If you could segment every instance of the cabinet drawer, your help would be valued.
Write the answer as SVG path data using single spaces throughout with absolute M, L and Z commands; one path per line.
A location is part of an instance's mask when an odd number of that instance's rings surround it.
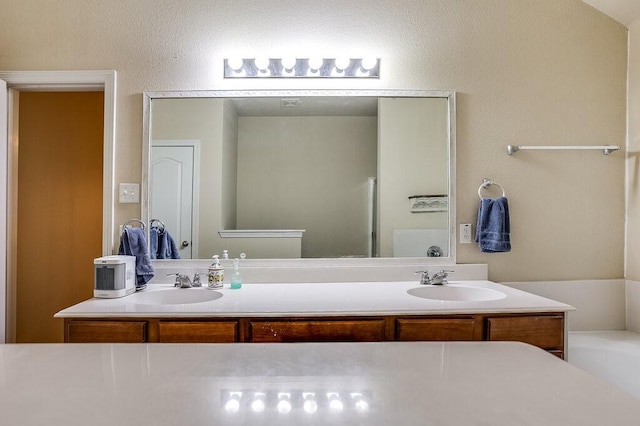
M 496 341 L 518 341 L 528 343 L 546 349 L 563 349 L 564 345 L 564 325 L 563 316 L 522 316 L 518 317 L 493 317 L 487 318 L 487 340 Z
M 384 340 L 385 321 L 382 319 L 376 320 L 332 321 L 250 321 L 251 342 L 302 342 L 335 341 L 379 341 Z
M 233 321 L 223 322 L 206 322 L 184 321 L 160 321 L 158 325 L 158 341 L 162 343 L 227 343 L 236 342 L 237 330 L 237 322 Z
M 69 343 L 141 343 L 146 341 L 146 321 L 68 321 L 66 325 L 65 336 L 65 341 Z
M 462 318 L 458 319 L 396 319 L 396 340 L 403 341 L 466 341 L 479 340 L 476 336 L 476 321 L 471 318 Z M 479 335 L 481 339 L 482 334 L 480 330 Z

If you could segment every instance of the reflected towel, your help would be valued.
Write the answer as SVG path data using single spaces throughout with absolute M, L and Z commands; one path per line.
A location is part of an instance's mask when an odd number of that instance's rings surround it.
M 136 288 L 141 289 L 145 288 L 147 283 L 154 275 L 154 271 L 147 248 L 144 231 L 140 228 L 135 228 L 126 226 L 122 232 L 118 254 L 136 256 Z
M 510 235 L 510 220 L 509 215 L 508 202 L 506 197 L 501 197 L 496 199 L 486 198 L 482 199 L 479 206 L 475 240 L 478 244 L 482 252 L 492 253 L 497 252 L 508 252 L 511 250 Z
M 156 259 L 157 257 L 158 247 L 159 235 L 160 235 L 159 231 L 157 227 L 151 227 L 149 230 L 149 250 L 151 259 Z
M 180 259 L 180 255 L 178 249 L 174 240 L 171 236 L 166 230 L 158 235 L 158 239 L 156 257 L 158 259 Z

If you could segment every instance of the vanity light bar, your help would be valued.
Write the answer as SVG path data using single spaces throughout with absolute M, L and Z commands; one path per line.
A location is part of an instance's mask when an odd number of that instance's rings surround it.
M 241 58 L 224 59 L 224 78 L 297 78 L 302 77 L 319 78 L 379 78 L 380 58 L 361 58 Z

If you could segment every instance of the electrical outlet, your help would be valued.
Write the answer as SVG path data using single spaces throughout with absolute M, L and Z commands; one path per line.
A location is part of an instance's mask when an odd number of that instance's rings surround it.
M 119 183 L 119 203 L 140 203 L 139 184 L 131 183 Z
M 460 243 L 463 244 L 470 244 L 472 241 L 472 224 L 460 224 Z

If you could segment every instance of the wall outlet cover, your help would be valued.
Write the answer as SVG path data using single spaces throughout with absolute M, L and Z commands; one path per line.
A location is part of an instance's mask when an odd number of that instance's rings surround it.
M 460 224 L 460 243 L 463 244 L 468 244 L 472 243 L 472 224 Z

